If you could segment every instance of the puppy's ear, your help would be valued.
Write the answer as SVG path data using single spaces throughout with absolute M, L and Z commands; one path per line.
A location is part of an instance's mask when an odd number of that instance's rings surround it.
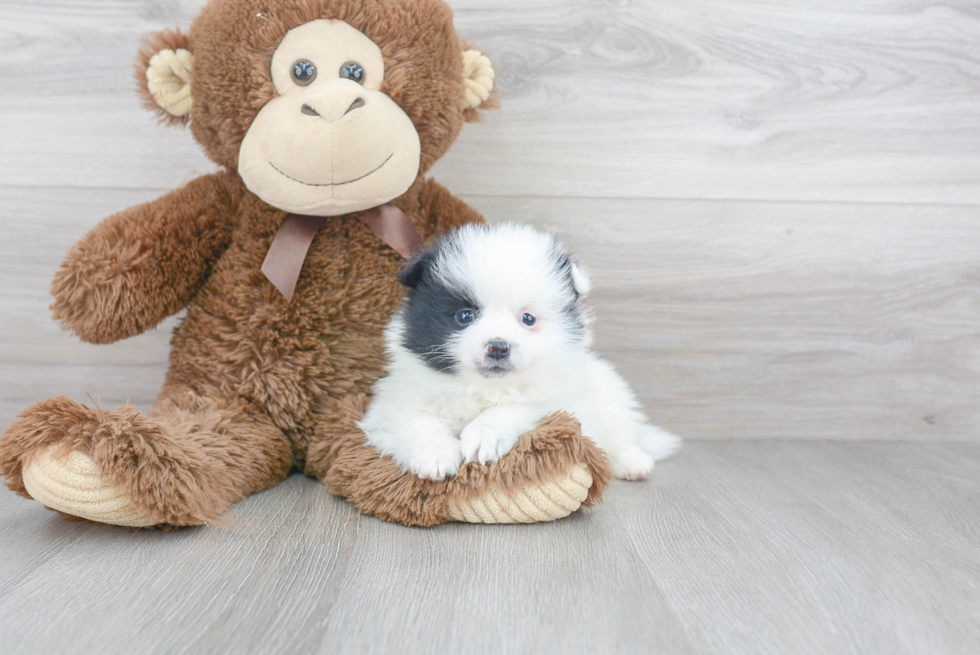
M 587 296 L 592 287 L 592 282 L 586 269 L 580 264 L 574 261 L 570 261 L 570 267 L 573 285 L 576 292 L 582 297 Z
M 435 258 L 435 251 L 431 249 L 427 249 L 407 263 L 398 277 L 398 281 L 403 285 L 412 289 L 417 289 L 421 283 L 432 264 Z

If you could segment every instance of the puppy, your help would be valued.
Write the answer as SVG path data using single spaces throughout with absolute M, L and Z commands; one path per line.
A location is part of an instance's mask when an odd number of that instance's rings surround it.
M 398 279 L 410 290 L 385 332 L 389 374 L 376 383 L 374 399 L 360 425 L 369 443 L 392 458 L 406 471 L 436 481 L 455 474 L 463 462 L 493 463 L 510 451 L 520 437 L 553 411 L 565 410 L 580 420 L 583 433 L 605 451 L 616 478 L 636 480 L 648 476 L 656 461 L 678 449 L 680 438 L 649 424 L 629 386 L 610 364 L 592 353 L 591 317 L 583 301 L 592 282 L 557 239 L 525 225 L 466 225 L 449 234 L 408 264 Z

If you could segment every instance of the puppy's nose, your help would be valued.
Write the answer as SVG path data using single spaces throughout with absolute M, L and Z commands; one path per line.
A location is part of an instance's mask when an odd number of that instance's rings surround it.
M 509 358 L 510 346 L 506 341 L 499 339 L 490 340 L 486 345 L 486 354 L 488 358 L 499 361 Z

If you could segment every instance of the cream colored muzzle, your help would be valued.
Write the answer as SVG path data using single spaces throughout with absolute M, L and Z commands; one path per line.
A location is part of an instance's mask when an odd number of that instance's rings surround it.
M 348 79 L 338 79 L 312 85 L 305 93 L 276 97 L 264 106 L 247 132 L 240 151 L 239 171 L 248 189 L 269 204 L 288 212 L 316 216 L 334 216 L 373 208 L 400 196 L 410 187 L 418 175 L 421 145 L 413 123 L 400 107 L 384 93 L 365 88 Z

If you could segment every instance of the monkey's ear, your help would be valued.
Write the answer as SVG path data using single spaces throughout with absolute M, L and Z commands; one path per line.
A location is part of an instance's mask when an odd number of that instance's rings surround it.
M 418 288 L 435 259 L 435 250 L 430 248 L 425 250 L 406 264 L 404 268 L 398 277 L 398 281 L 406 287 L 413 289 Z
M 142 105 L 157 114 L 162 122 L 170 124 L 185 124 L 189 120 L 193 102 L 190 83 L 193 65 L 190 38 L 178 29 L 166 29 L 147 35 L 142 40 L 134 70 Z
M 463 55 L 466 108 L 464 113 L 467 121 L 473 122 L 480 119 L 477 109 L 486 109 L 497 108 L 497 98 L 493 93 L 495 85 L 495 72 L 489 58 L 477 49 L 465 49 Z

